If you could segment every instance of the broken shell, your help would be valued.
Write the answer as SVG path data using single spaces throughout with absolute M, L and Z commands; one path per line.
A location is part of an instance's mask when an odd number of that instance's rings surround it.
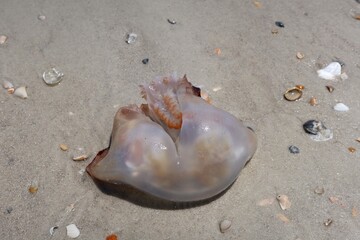
M 313 106 L 317 105 L 317 99 L 314 97 L 312 97 L 309 102 L 311 106 Z
M 359 212 L 357 208 L 355 207 L 353 207 L 351 213 L 352 213 L 352 217 L 357 217 L 359 214 Z
M 118 237 L 114 234 L 110 234 L 112 235 L 108 235 L 106 238 L 106 240 L 118 240 Z
M 341 75 L 341 66 L 339 62 L 333 62 L 324 68 L 317 71 L 319 77 L 324 79 L 327 80 L 334 80 Z
M 66 225 L 67 235 L 67 236 L 71 238 L 75 238 L 79 237 L 80 233 L 80 231 L 75 224 L 71 224 L 67 226 Z
M 291 145 L 290 147 L 289 145 L 289 149 L 290 153 L 296 154 L 300 153 L 300 149 L 297 147 L 293 145 Z
M 297 52 L 296 55 L 297 59 L 303 59 L 304 58 L 304 54 L 300 52 Z
M 271 32 L 273 34 L 278 34 L 278 29 L 272 29 Z
M 329 92 L 332 93 L 333 92 L 335 88 L 333 86 L 329 85 L 326 86 L 326 87 Z
M 38 185 L 37 181 L 33 181 L 29 187 L 28 190 L 31 194 L 33 194 L 37 193 L 38 189 Z
M 173 25 L 176 24 L 176 21 L 172 19 L 167 19 L 168 22 Z
M 54 234 L 56 229 L 58 229 L 58 226 L 53 226 L 55 227 L 51 227 L 49 231 L 51 236 L 53 236 L 53 234 Z
M 64 144 L 60 144 L 59 146 L 61 150 L 66 151 L 68 150 L 68 146 Z
M 230 186 L 237 178 L 243 168 L 255 152 L 257 146 L 255 133 L 242 124 L 235 116 L 208 103 L 200 97 L 200 89 L 195 87 L 184 77 L 169 76 L 155 80 L 150 83 L 141 86 L 141 93 L 148 104 L 143 104 L 139 107 L 135 105 L 130 105 L 119 109 L 115 116 L 111 138 L 110 147 L 99 152 L 93 161 L 86 168 L 88 173 L 100 187 L 104 186 L 116 193 L 121 192 L 119 185 L 132 187 L 139 191 L 173 202 L 190 202 L 207 199 L 218 195 Z
M 220 222 L 219 226 L 221 233 L 224 233 L 225 232 L 231 227 L 232 223 L 230 220 L 224 220 Z
M 44 15 L 38 15 L 38 20 L 44 21 L 46 18 L 46 16 Z
M 353 153 L 357 150 L 353 147 L 349 147 L 348 149 L 350 153 Z
M 220 56 L 222 51 L 221 50 L 220 48 L 215 48 L 214 52 L 215 52 L 216 55 Z
M 315 120 L 309 120 L 303 124 L 303 129 L 304 129 L 306 133 L 310 134 L 311 139 L 315 141 L 325 141 L 329 140 L 333 138 L 333 132 L 329 129 L 327 129 L 323 123 L 319 121 Z
M 46 84 L 52 86 L 57 84 L 61 82 L 64 76 L 64 73 L 60 70 L 54 67 L 44 72 L 42 77 L 43 79 Z
M 296 85 L 296 89 L 297 88 L 301 90 L 304 90 L 305 87 L 302 85 Z
M 334 196 L 330 196 L 329 199 L 329 200 L 331 203 L 335 203 L 339 201 L 339 198 L 338 198 Z
M 74 157 L 73 158 L 74 161 L 83 161 L 87 159 L 88 157 L 88 156 L 84 154 L 85 155 L 82 155 Z
M 356 141 L 360 143 L 360 137 L 354 140 L 356 140 Z
M 314 189 L 314 193 L 318 194 L 319 195 L 325 194 L 324 193 L 325 191 L 323 187 L 317 187 Z
M 285 92 L 284 97 L 285 99 L 289 101 L 295 101 L 300 99 L 302 95 L 302 90 L 297 87 L 294 87 L 289 89 Z
M 10 94 L 13 94 L 15 90 L 14 88 L 10 88 L 8 90 L 7 88 L 7 92 Z
M 4 80 L 2 86 L 3 84 L 3 88 L 8 89 L 14 88 L 14 86 L 10 81 Z
M 137 38 L 137 34 L 133 33 L 131 33 L 127 35 L 127 38 L 126 43 L 131 44 L 135 43 L 135 42 Z
M 290 208 L 291 207 L 291 203 L 288 198 L 288 196 L 282 194 L 278 194 L 280 195 L 277 195 L 276 199 L 277 199 L 282 210 L 286 210 Z
M 324 225 L 326 226 L 330 226 L 332 224 L 333 220 L 330 218 L 328 218 L 328 219 L 324 221 Z
M 344 112 L 349 111 L 349 107 L 342 103 L 338 103 L 334 106 L 334 110 L 341 112 Z
M 25 99 L 28 97 L 27 93 L 26 88 L 25 86 L 21 86 L 21 87 L 15 89 L 14 94 L 16 96 L 20 98 Z
M 5 44 L 5 42 L 6 42 L 8 37 L 4 35 L 0 35 L 0 45 Z
M 277 214 L 276 217 L 283 222 L 286 223 L 290 222 L 290 221 L 285 215 L 281 214 Z

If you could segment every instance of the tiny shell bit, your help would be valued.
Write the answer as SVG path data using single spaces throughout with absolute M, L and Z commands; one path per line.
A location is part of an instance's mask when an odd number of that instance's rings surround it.
M 231 114 L 210 104 L 200 97 L 200 90 L 192 85 L 185 76 L 179 79 L 173 76 L 156 79 L 150 83 L 140 86 L 142 96 L 147 103 L 140 106 L 132 105 L 120 108 L 116 114 L 114 120 L 110 147 L 99 152 L 93 161 L 85 168 L 89 174 L 99 186 L 110 186 L 110 190 L 119 191 L 117 186 L 128 186 L 156 197 L 173 202 L 190 202 L 207 199 L 217 195 L 229 187 L 237 178 L 241 170 L 254 154 L 257 146 L 255 134 Z

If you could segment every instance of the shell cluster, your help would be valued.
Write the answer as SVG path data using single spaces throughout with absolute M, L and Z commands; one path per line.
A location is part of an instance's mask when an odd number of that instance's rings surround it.
M 99 152 L 99 153 L 86 169 L 89 175 L 98 183 L 118 189 L 119 185 L 128 186 L 159 198 L 176 202 L 191 202 L 210 198 L 220 193 L 230 186 L 237 178 L 241 170 L 254 154 L 257 146 L 257 142 L 254 132 L 245 126 L 233 115 L 210 104 L 201 97 L 201 90 L 195 87 L 184 77 L 179 79 L 173 76 L 156 79 L 150 83 L 140 86 L 142 96 L 147 103 L 140 106 L 132 105 L 121 107 L 116 114 L 114 120 L 110 147 Z

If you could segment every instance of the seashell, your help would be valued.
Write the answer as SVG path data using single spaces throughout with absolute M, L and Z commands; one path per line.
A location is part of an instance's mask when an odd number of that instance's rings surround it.
M 323 187 L 317 187 L 314 189 L 314 193 L 319 194 L 317 195 L 321 195 L 324 194 L 325 190 Z
M 55 226 L 51 227 L 49 231 L 51 236 L 53 236 L 55 232 L 56 229 L 57 231 L 58 227 L 59 226 Z
M 310 105 L 313 106 L 317 105 L 317 99 L 314 97 L 312 97 L 309 102 Z
M 176 24 L 176 21 L 173 19 L 167 19 L 168 23 L 172 24 L 172 25 Z
M 68 146 L 65 144 L 60 144 L 59 146 L 62 151 L 67 151 L 68 150 Z
M 15 89 L 14 94 L 15 96 L 25 99 L 28 97 L 26 90 L 26 87 L 25 86 L 21 86 L 21 87 Z
M 289 101 L 295 101 L 300 99 L 302 95 L 302 91 L 301 89 L 297 87 L 294 87 L 289 89 L 285 92 L 284 97 L 285 99 Z
M 88 157 L 88 156 L 84 154 L 84 155 L 77 156 L 73 157 L 73 160 L 76 161 L 83 161 L 87 159 Z
M 288 198 L 289 197 L 283 194 L 278 194 L 280 195 L 277 195 L 276 199 L 277 199 L 282 210 L 286 210 L 290 208 L 291 207 L 291 203 Z
M 359 210 L 355 207 L 353 207 L 351 213 L 352 213 L 352 217 L 357 217 L 359 214 Z
M 11 89 L 15 87 L 14 86 L 10 81 L 6 80 L 4 80 L 2 86 L 3 84 L 3 88 L 7 89 Z
M 356 152 L 356 149 L 353 147 L 349 147 L 348 150 L 351 154 L 352 153 Z
M 329 92 L 332 93 L 335 89 L 333 86 L 329 85 L 326 86 L 326 87 Z
M 71 225 L 67 225 L 66 228 L 67 232 L 67 236 L 70 238 L 75 238 L 79 237 L 80 233 L 80 231 L 75 224 L 69 224 Z
M 7 41 L 8 37 L 5 35 L 0 35 L 0 45 L 6 44 L 4 43 Z
M 328 219 L 324 221 L 324 225 L 328 227 L 329 226 L 332 224 L 333 220 L 330 218 L 328 218 Z
M 341 75 L 341 66 L 339 62 L 333 62 L 324 68 L 317 71 L 319 77 L 324 79 L 327 80 L 334 80 Z
M 130 105 L 119 109 L 115 116 L 109 149 L 103 149 L 85 169 L 98 185 L 112 191 L 121 193 L 119 186 L 129 187 L 159 198 L 174 202 L 191 202 L 210 198 L 219 194 L 229 187 L 237 178 L 241 170 L 254 154 L 257 146 L 257 142 L 254 132 L 246 127 L 235 117 L 229 113 L 213 106 L 200 97 L 200 90 L 192 85 L 185 77 L 178 79 L 174 76 L 158 79 L 150 83 L 140 86 L 142 97 L 148 102 L 139 107 L 135 105 Z
M 293 145 L 290 145 L 292 146 L 288 146 L 290 147 L 288 148 L 290 152 L 290 153 L 295 154 L 296 154 L 300 153 L 300 149 L 297 147 Z
M 230 220 L 224 220 L 222 221 L 221 221 L 219 225 L 220 231 L 222 233 L 226 232 L 231 227 L 232 223 Z
M 135 43 L 135 42 L 137 38 L 137 34 L 133 33 L 129 33 L 127 36 L 126 43 L 131 44 Z
M 297 59 L 299 59 L 299 60 L 304 58 L 305 56 L 303 53 L 299 52 L 297 52 L 296 55 Z
M 329 140 L 333 138 L 333 132 L 329 129 L 327 129 L 321 121 L 313 120 L 309 120 L 303 124 L 303 129 L 304 129 L 306 133 L 310 134 L 311 139 L 315 141 L 325 141 Z
M 342 103 L 338 103 L 334 106 L 334 110 L 341 112 L 344 112 L 349 111 L 349 107 Z
M 113 234 L 109 235 L 106 237 L 106 240 L 118 240 L 118 239 L 117 235 Z
M 305 87 L 302 85 L 296 85 L 296 89 L 297 88 L 301 90 L 304 90 Z

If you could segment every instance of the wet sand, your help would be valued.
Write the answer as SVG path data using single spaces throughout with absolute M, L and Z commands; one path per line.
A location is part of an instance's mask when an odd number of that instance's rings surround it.
M 260 1 L 261 8 L 252 1 L 148 1 L 144 0 L 132 1 L 16 1 L 4 0 L 0 8 L 0 34 L 8 36 L 6 43 L 0 46 L 0 77 L 9 77 L 16 86 L 27 86 L 28 99 L 21 99 L 9 94 L 3 88 L 0 95 L 0 168 L 1 202 L 0 239 L 66 239 L 66 225 L 73 223 L 82 231 L 78 239 L 104 239 L 113 232 L 121 239 L 314 239 L 358 239 L 360 235 L 360 217 L 356 213 L 360 208 L 360 143 L 354 140 L 359 137 L 360 101 L 359 94 L 360 80 L 360 22 L 350 16 L 349 11 L 360 6 L 356 1 L 309 1 Z M 190 81 L 208 90 L 214 105 L 232 113 L 254 129 L 258 137 L 258 151 L 227 192 L 210 202 L 197 206 L 175 206 L 170 211 L 160 203 L 151 206 L 137 202 L 142 196 L 124 199 L 102 193 L 87 174 L 82 172 L 97 152 L 108 145 L 114 114 L 120 106 L 142 102 L 137 85 L 173 72 L 187 75 Z M 302 130 L 302 124 L 311 118 L 320 120 L 335 133 L 333 139 L 325 142 L 315 142 Z M 345 63 L 344 70 L 350 78 L 343 81 L 328 81 L 319 78 L 315 70 L 337 59 Z M 50 88 L 42 81 L 42 73 L 53 66 L 58 68 L 66 74 L 59 85 Z M 276 196 L 286 193 L 292 204 L 290 209 L 282 211 L 277 202 L 267 206 L 257 206 L 258 201 Z M 297 84 L 305 85 L 301 101 L 289 102 L 282 98 L 285 90 Z M 224 233 L 219 232 L 219 222 L 224 219 L 232 220 L 232 227 Z M 347 113 L 334 112 L 333 106 L 338 102 L 344 102 L 350 109 Z M 131 32 L 138 34 L 136 42 L 130 45 L 125 42 L 126 35 Z M 87 161 L 73 162 L 72 157 L 83 153 L 91 155 Z M 38 190 L 34 195 L 28 192 L 31 182 L 37 183 Z M 291 154 L 287 148 L 295 144 L 300 150 L 300 154 Z M 312 106 L 308 103 L 311 97 L 318 98 L 318 106 Z M 313 192 L 316 187 L 323 187 L 325 191 L 321 196 Z M 48 231 L 53 225 L 59 227 L 51 237 Z M 69 148 L 67 152 L 61 151 L 58 144 L 66 144 Z M 275 27 L 275 21 L 283 21 L 285 28 Z M 300 50 L 306 56 L 300 60 L 295 57 Z M 330 226 L 324 226 L 324 221 L 330 218 L 334 221 Z M 334 85 L 334 92 L 328 93 L 326 85 Z M 353 147 L 359 151 L 350 154 L 348 147 Z M 286 224 L 278 214 L 282 214 L 289 220 Z M 170 24 L 167 19 L 177 20 L 175 25 Z M 216 47 L 221 49 L 221 55 L 215 53 Z M 148 64 L 141 63 L 144 58 L 149 58 Z M 329 197 L 339 198 L 333 204 Z M 45 20 L 39 20 L 38 15 L 46 16 Z

